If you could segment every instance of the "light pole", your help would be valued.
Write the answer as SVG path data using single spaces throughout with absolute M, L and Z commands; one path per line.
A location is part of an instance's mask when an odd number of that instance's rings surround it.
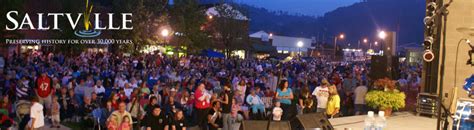
M 335 36 L 334 39 L 334 58 L 336 58 L 337 49 L 336 51 L 337 48 L 337 44 L 336 46 L 338 38 L 340 39 L 344 39 L 345 35 L 344 34 L 340 34 L 339 37 Z
M 298 49 L 298 53 L 301 57 L 301 50 L 299 50 L 303 47 L 304 43 L 302 41 L 298 41 L 297 44 Z
M 368 39 L 366 38 L 365 38 L 361 41 L 365 44 L 369 43 L 368 42 Z M 369 44 L 369 46 L 370 46 L 370 45 Z M 360 47 L 359 48 L 360 50 Z M 362 50 L 363 50 L 363 49 L 362 48 Z
M 374 46 L 378 46 L 378 41 L 375 41 L 374 44 Z M 370 49 L 372 49 L 372 44 L 370 44 Z
M 384 44 L 385 39 L 387 35 L 385 31 L 380 31 L 378 34 L 378 36 L 381 40 L 382 44 L 381 42 L 382 45 L 380 46 L 382 51 L 383 50 L 384 50 L 383 44 Z
M 386 76 L 390 78 L 391 78 L 395 77 L 392 74 L 392 53 L 390 53 L 390 48 L 391 47 L 387 48 L 387 52 L 384 51 L 383 56 L 384 54 L 384 58 L 385 56 L 387 60 L 387 72 L 388 72 Z M 387 38 L 387 33 L 384 31 L 380 31 L 378 34 L 378 36 L 381 40 L 382 44 L 381 46 L 381 50 L 385 50 L 384 44 L 386 44 L 385 42 L 386 36 Z

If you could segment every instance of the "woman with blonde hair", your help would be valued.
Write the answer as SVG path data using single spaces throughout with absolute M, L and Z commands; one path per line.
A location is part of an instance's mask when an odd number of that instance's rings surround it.
M 332 118 L 335 117 L 339 113 L 340 107 L 340 97 L 339 97 L 337 89 L 335 85 L 331 85 L 329 88 L 329 100 L 327 105 L 326 114 L 329 115 L 327 116 Z

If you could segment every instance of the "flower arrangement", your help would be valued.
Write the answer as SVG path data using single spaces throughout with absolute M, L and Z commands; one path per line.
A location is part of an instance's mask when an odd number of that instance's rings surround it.
M 376 90 L 375 90 L 368 92 L 365 98 L 366 102 L 368 106 L 373 108 L 377 108 L 381 110 L 385 110 L 388 117 L 390 113 L 392 109 L 397 110 L 405 107 L 405 101 L 406 95 L 402 92 L 401 92 L 397 89 L 396 88 L 396 81 L 392 80 L 388 78 L 383 78 L 385 79 L 380 79 L 374 82 L 374 86 Z
M 374 82 L 374 88 L 379 90 L 388 91 L 399 91 L 396 88 L 396 81 L 392 80 L 388 78 L 382 78 L 384 79 L 379 79 Z
M 406 95 L 402 92 L 389 92 L 377 90 L 372 91 L 368 92 L 365 98 L 369 107 L 375 108 L 379 108 L 380 110 L 391 109 L 397 110 L 405 107 L 405 101 Z

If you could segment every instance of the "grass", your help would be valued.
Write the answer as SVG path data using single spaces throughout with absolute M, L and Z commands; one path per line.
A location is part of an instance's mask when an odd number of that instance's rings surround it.
M 70 128 L 70 129 L 75 130 L 80 130 L 81 128 L 81 123 L 67 122 L 63 122 L 65 123 L 60 123 L 63 125 Z

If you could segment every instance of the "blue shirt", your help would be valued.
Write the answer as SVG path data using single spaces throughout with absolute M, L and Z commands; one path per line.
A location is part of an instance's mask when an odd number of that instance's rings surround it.
M 288 89 L 284 92 L 280 90 L 282 89 L 279 88 L 277 89 L 278 97 L 286 96 L 290 96 L 292 91 L 291 88 L 286 88 Z M 291 100 L 289 99 L 279 99 L 280 104 L 281 103 L 290 105 L 291 104 Z

